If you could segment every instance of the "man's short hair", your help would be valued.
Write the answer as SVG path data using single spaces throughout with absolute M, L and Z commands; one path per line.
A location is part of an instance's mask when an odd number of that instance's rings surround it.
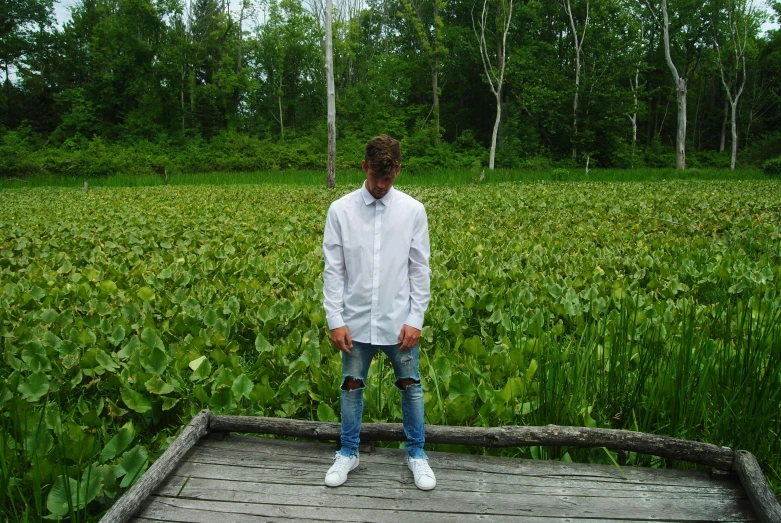
M 393 174 L 401 163 L 401 150 L 399 142 L 387 135 L 383 134 L 375 137 L 367 142 L 365 152 L 365 160 L 369 169 L 377 176 L 381 177 Z

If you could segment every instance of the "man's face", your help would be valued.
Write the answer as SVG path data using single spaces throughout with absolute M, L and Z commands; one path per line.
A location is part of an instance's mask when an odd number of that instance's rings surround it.
M 384 197 L 392 186 L 402 167 L 398 166 L 394 172 L 388 175 L 382 176 L 375 175 L 374 171 L 369 168 L 365 160 L 363 160 L 362 163 L 363 171 L 365 172 L 367 180 L 366 185 L 367 189 L 372 196 L 377 199 Z

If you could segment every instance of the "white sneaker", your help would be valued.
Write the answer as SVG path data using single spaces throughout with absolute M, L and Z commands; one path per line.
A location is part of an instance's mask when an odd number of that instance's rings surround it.
M 349 472 L 357 468 L 359 464 L 359 460 L 358 456 L 346 456 L 337 452 L 334 458 L 334 463 L 329 469 L 325 478 L 325 485 L 331 487 L 341 486 L 346 480 Z
M 413 474 L 416 486 L 422 490 L 430 490 L 435 488 L 436 484 L 436 478 L 431 468 L 429 467 L 427 459 L 414 459 L 407 457 L 407 464 Z

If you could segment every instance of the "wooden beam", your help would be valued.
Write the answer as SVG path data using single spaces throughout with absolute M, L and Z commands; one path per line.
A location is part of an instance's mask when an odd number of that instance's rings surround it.
M 471 427 L 426 425 L 426 441 L 432 443 L 458 444 L 491 447 L 509 447 L 539 445 L 548 446 L 605 447 L 612 449 L 637 452 L 712 466 L 724 470 L 730 470 L 733 466 L 734 452 L 726 447 L 662 436 L 622 430 L 554 426 L 556 425 L 537 426 Z M 334 423 L 274 418 L 231 416 L 211 416 L 210 431 L 256 433 L 303 437 L 320 440 L 340 440 L 340 424 Z M 406 441 L 402 424 L 383 423 L 363 423 L 360 438 L 364 441 Z
M 776 523 L 781 522 L 781 506 L 775 496 L 754 455 L 744 450 L 738 450 L 735 457 L 735 468 L 757 515 L 762 523 Z
M 212 415 L 208 410 L 203 410 L 194 418 L 190 422 L 176 439 L 145 473 L 137 480 L 101 519 L 99 523 L 123 523 L 128 520 L 148 497 L 151 492 L 155 490 L 178 464 L 181 458 L 192 448 L 195 443 L 207 433 Z

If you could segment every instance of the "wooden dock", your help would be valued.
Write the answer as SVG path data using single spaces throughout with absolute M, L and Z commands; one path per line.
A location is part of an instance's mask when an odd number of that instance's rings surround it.
M 134 522 L 226 522 L 293 521 L 459 522 L 477 520 L 504 522 L 537 521 L 756 521 L 756 517 L 739 479 L 733 474 L 713 476 L 706 472 L 624 467 L 625 480 L 616 467 L 430 452 L 430 462 L 439 482 L 436 489 L 428 492 L 418 491 L 404 460 L 406 451 L 376 448 L 362 453 L 360 465 L 340 488 L 327 488 L 322 482 L 334 455 L 335 445 L 230 435 L 226 440 L 204 439 L 190 451 L 138 513 Z
M 615 466 L 568 463 L 437 452 L 429 452 L 430 463 L 437 476 L 437 488 L 426 493 L 417 489 L 404 460 L 406 452 L 398 449 L 370 448 L 361 451 L 360 466 L 351 472 L 345 485 L 335 488 L 324 487 L 324 477 L 335 453 L 336 444 L 233 435 L 226 431 L 228 426 L 237 432 L 295 433 L 316 439 L 332 439 L 339 425 L 302 421 L 214 416 L 206 413 L 206 421 L 195 418 L 169 449 L 145 474 L 104 517 L 102 521 L 244 523 L 266 521 L 304 521 L 449 522 L 478 520 L 504 522 L 651 521 L 780 521 L 781 510 L 775 498 L 762 500 L 770 491 L 763 475 L 764 486 L 752 486 L 751 472 L 736 472 L 723 461 L 730 449 L 666 438 L 671 453 L 679 452 L 675 445 L 699 445 L 716 454 L 700 459 L 721 464 L 711 471 L 622 467 L 623 473 Z M 549 426 L 504 428 L 528 438 L 550 431 L 592 436 L 588 429 Z M 396 439 L 399 428 L 392 424 L 367 424 L 368 439 Z M 438 427 L 440 439 L 464 428 Z M 604 434 L 626 437 L 625 431 L 610 431 Z

